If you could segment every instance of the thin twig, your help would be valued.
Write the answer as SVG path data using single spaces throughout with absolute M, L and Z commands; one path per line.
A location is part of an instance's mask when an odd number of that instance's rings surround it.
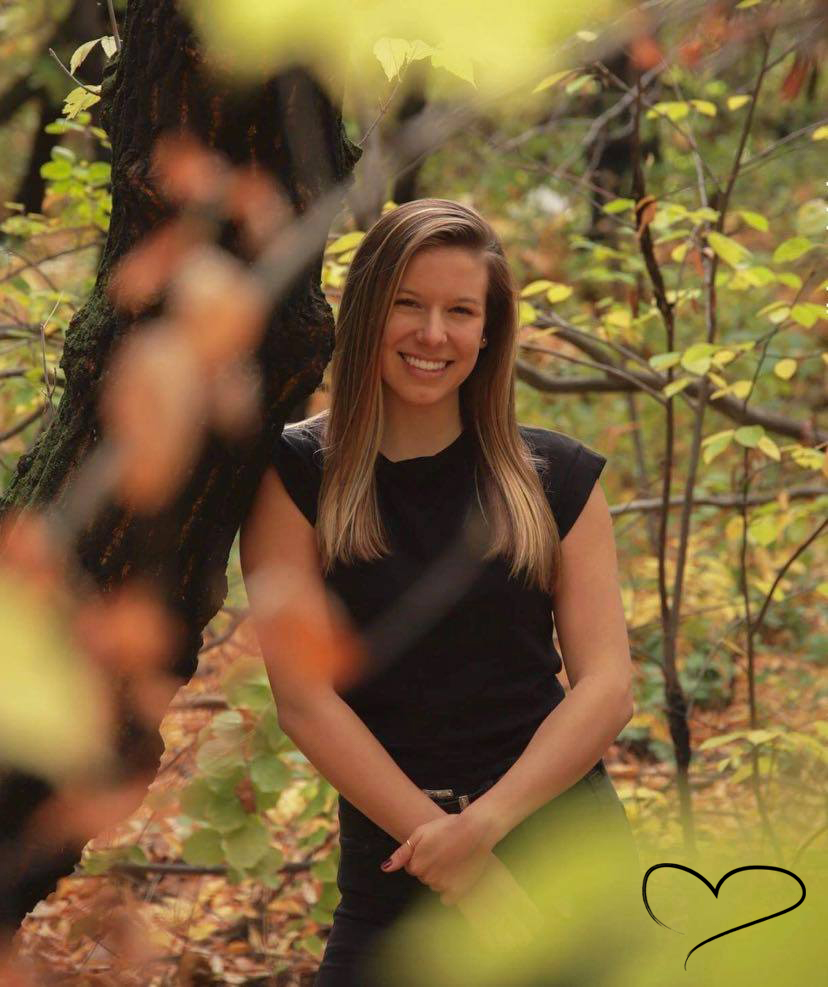
M 120 52 L 122 46 L 116 17 L 114 9 L 113 0 L 107 0 L 108 11 L 111 24 L 113 37 L 115 41 L 117 51 Z
M 90 93 L 96 96 L 100 94 L 94 89 L 82 83 L 63 63 L 54 50 L 50 47 L 48 51 L 56 61 L 65 74 L 78 86 Z
M 46 360 L 46 344 L 45 329 L 51 319 L 54 315 L 62 300 L 63 295 L 61 293 L 47 318 L 40 326 L 40 334 L 43 371 L 46 389 L 46 394 L 50 410 L 54 413 L 54 408 L 52 400 L 53 386 L 50 384 L 48 366 Z

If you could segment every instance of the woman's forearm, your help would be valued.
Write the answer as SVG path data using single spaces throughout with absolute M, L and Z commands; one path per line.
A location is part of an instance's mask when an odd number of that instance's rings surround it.
M 486 834 L 488 846 L 493 846 L 528 816 L 577 782 L 602 756 L 632 715 L 632 702 L 628 692 L 598 676 L 585 676 L 543 721 L 518 759 L 491 788 L 465 810 L 474 817 Z
M 350 706 L 333 691 L 320 697 L 303 709 L 281 714 L 279 720 L 283 730 L 321 774 L 351 803 L 381 828 L 402 843 L 418 825 L 445 816 L 445 811 L 410 780 Z

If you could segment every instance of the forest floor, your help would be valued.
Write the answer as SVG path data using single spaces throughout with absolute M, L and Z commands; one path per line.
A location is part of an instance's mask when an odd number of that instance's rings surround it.
M 160 729 L 167 747 L 156 778 L 140 808 L 120 824 L 96 836 L 86 850 L 139 845 L 151 865 L 127 874 L 88 875 L 78 871 L 60 881 L 56 890 L 27 916 L 14 941 L 21 961 L 29 965 L 32 983 L 92 987 L 233 984 L 266 987 L 309 987 L 320 959 L 303 945 L 309 941 L 323 944 L 328 930 L 309 916 L 320 895 L 320 882 L 312 876 L 306 852 L 297 845 L 295 793 L 287 790 L 269 818 L 282 821 L 274 826 L 274 841 L 285 855 L 284 882 L 275 889 L 249 879 L 233 886 L 218 869 L 185 868 L 182 874 L 163 870 L 181 864 L 181 836 L 177 793 L 195 773 L 196 736 L 221 704 L 220 680 L 225 669 L 240 656 L 259 653 L 248 621 L 227 641 L 202 651 L 197 674 L 177 693 Z M 636 834 L 662 846 L 681 845 L 672 766 L 637 757 L 627 747 L 615 744 L 604 758 Z M 695 817 L 700 840 L 735 833 L 756 814 L 748 784 L 732 785 L 728 773 L 716 769 L 724 751 L 714 750 L 694 756 L 692 775 Z M 775 697 L 771 721 L 797 731 L 817 719 L 828 720 L 828 698 L 803 666 L 804 691 L 794 696 L 780 685 L 791 680 L 797 660 L 789 655 L 763 656 L 762 696 Z M 747 728 L 745 677 L 739 669 L 733 703 L 717 711 L 694 709 L 690 726 L 695 750 L 707 738 Z M 337 825 L 335 817 L 325 822 L 334 838 Z

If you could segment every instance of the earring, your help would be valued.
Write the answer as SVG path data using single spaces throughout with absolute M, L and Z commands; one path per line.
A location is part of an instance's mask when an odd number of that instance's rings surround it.
M 487 341 L 486 337 L 484 334 L 481 339 L 481 346 L 486 345 Z

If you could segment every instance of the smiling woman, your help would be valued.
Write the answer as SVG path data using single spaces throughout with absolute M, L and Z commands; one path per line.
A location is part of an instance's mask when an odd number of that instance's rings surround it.
M 323 584 L 364 644 L 367 661 L 357 677 L 338 674 L 302 687 L 295 664 L 269 636 L 250 596 L 282 728 L 339 793 L 340 861 L 337 883 L 342 896 L 314 987 L 380 986 L 364 965 L 375 956 L 376 937 L 414 904 L 437 894 L 473 924 L 481 920 L 475 893 L 496 886 L 497 918 L 503 928 L 536 924 L 537 902 L 529 887 L 537 864 L 516 851 L 519 835 L 559 832 L 553 824 L 563 806 L 576 803 L 594 821 L 580 833 L 619 833 L 629 887 L 637 890 L 636 857 L 626 817 L 600 758 L 631 715 L 629 650 L 620 599 L 610 514 L 598 481 L 606 459 L 568 434 L 515 421 L 514 369 L 517 341 L 517 294 L 500 243 L 488 223 L 474 210 L 448 199 L 415 200 L 387 213 L 365 234 L 351 264 L 338 313 L 329 410 L 283 430 L 241 547 L 244 576 L 263 560 L 263 543 L 301 569 L 315 600 Z M 554 853 L 571 857 L 580 849 L 562 830 Z M 554 613 L 564 647 L 563 659 L 553 646 Z M 565 664 L 572 689 L 568 696 L 557 676 Z

